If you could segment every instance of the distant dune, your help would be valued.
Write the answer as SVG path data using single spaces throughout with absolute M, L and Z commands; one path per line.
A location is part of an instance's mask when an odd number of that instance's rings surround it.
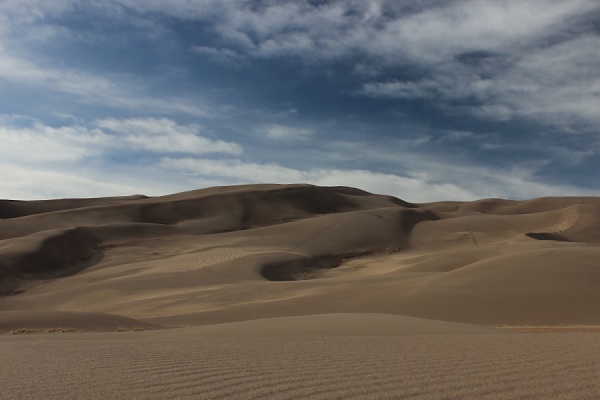
M 237 346 L 247 342 L 260 349 L 268 338 L 281 347 L 291 337 L 345 338 L 351 344 L 360 338 L 426 336 L 489 338 L 509 343 L 515 335 L 492 327 L 558 327 L 600 327 L 600 198 L 568 197 L 544 198 L 522 201 L 487 199 L 470 202 L 451 201 L 417 204 L 348 187 L 323 187 L 300 185 L 254 185 L 210 188 L 160 197 L 133 196 L 108 198 L 31 201 L 0 200 L 0 333 L 38 332 L 27 340 L 1 334 L 0 351 L 31 340 L 59 342 L 52 332 L 128 332 L 82 335 L 80 340 L 118 342 L 142 339 L 143 355 L 162 342 L 228 339 L 227 346 Z M 36 396 L 37 392 L 6 369 L 16 381 L 9 397 Z M 467 384 L 455 392 L 438 391 L 429 397 L 484 395 Z M 15 354 L 9 371 L 21 371 L 26 367 Z M 403 386 L 392 386 L 381 398 L 393 398 Z M 541 393 L 522 381 L 522 395 Z M 195 398 L 198 393 L 178 386 L 182 397 Z M 599 388 L 593 385 L 576 392 L 587 396 Z M 89 357 L 104 357 L 102 351 L 92 348 Z M 222 388 L 217 384 L 207 392 L 216 396 Z M 165 372 L 152 360 L 150 370 Z M 149 390 L 149 396 L 159 398 L 162 392 Z M 600 369 L 600 364 L 591 361 L 592 372 Z M 542 332 L 539 337 L 552 341 L 554 337 Z M 286 398 L 283 392 L 275 391 L 272 397 Z M 235 392 L 233 397 L 252 398 Z M 551 371 L 543 379 L 553 379 Z

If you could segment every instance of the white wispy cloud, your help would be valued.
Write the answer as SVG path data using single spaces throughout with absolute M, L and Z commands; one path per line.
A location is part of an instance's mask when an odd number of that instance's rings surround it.
M 114 132 L 116 135 L 115 139 L 129 144 L 136 148 L 160 153 L 175 152 L 198 154 L 212 153 L 235 154 L 240 154 L 244 151 L 239 144 L 220 140 L 212 140 L 199 134 L 203 129 L 198 125 L 180 125 L 169 119 L 145 118 L 117 119 L 109 118 L 94 121 L 93 125 L 102 129 Z
M 433 68 L 433 72 L 426 78 L 410 81 L 398 81 L 370 82 L 363 85 L 360 93 L 370 97 L 408 99 L 425 99 L 443 106 L 449 101 L 460 100 L 469 100 L 475 104 L 469 106 L 451 107 L 452 112 L 459 110 L 483 117 L 504 120 L 514 117 L 527 117 L 557 125 L 586 124 L 596 127 L 600 126 L 600 117 L 595 110 L 600 109 L 600 98 L 597 93 L 600 87 L 600 72 L 594 67 L 600 64 L 600 55 L 596 50 L 600 45 L 600 36 L 589 35 L 575 38 L 518 55 L 508 66 L 490 70 L 486 65 L 468 65 L 456 60 Z M 485 55 L 478 55 L 485 59 L 477 61 L 486 64 Z M 489 56 L 494 62 L 498 61 L 496 56 Z
M 0 118 L 0 156 L 5 160 L 9 160 L 21 164 L 31 163 L 38 164 L 45 162 L 74 162 L 87 157 L 104 155 L 110 152 L 140 150 L 144 150 L 159 154 L 178 153 L 201 155 L 199 154 L 217 153 L 235 155 L 242 153 L 242 148 L 238 143 L 210 139 L 200 134 L 202 129 L 199 125 L 180 125 L 169 119 L 143 118 L 123 119 L 99 119 L 88 125 L 70 125 L 58 127 L 52 127 L 36 121 L 26 126 L 20 126 L 10 122 L 15 118 Z
M 82 197 L 101 197 L 106 196 L 129 195 L 140 193 L 150 193 L 156 190 L 156 186 L 151 185 L 149 180 L 140 175 L 137 179 L 133 179 L 119 183 L 114 180 L 121 180 L 117 177 L 111 178 L 105 175 L 81 171 L 75 172 L 71 169 L 62 170 L 58 169 L 50 170 L 33 166 L 22 166 L 0 161 L 0 166 L 3 175 L 0 187 L 0 198 L 25 200 Z M 156 185 L 156 181 L 151 183 Z
M 314 134 L 314 130 L 278 124 L 265 124 L 257 128 L 258 133 L 268 139 L 279 141 L 298 141 L 305 140 Z
M 3 160 L 11 160 L 21 163 L 63 161 L 76 161 L 88 156 L 97 155 L 111 145 L 111 137 L 101 131 L 80 126 L 52 127 L 37 122 L 28 127 L 0 126 L 0 155 Z
M 32 199 L 126 195 L 137 193 L 157 195 L 192 189 L 184 176 L 174 176 L 157 167 L 151 157 L 145 161 L 129 161 L 125 164 L 108 161 L 110 157 L 119 154 L 131 159 L 131 152 L 141 150 L 159 157 L 169 154 L 197 155 L 214 154 L 239 155 L 243 149 L 236 143 L 210 139 L 199 134 L 204 132 L 199 125 L 182 125 L 168 119 L 145 118 L 115 119 L 99 119 L 91 123 L 53 127 L 23 116 L 5 115 L 0 114 L 0 168 L 2 175 L 0 186 L 0 198 L 19 199 Z

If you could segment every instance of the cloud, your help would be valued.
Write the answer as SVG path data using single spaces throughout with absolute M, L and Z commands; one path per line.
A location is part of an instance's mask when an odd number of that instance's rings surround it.
M 337 152 L 347 156 L 333 162 L 341 167 L 326 167 L 317 159 L 311 159 L 312 168 L 294 168 L 275 162 L 268 163 L 249 161 L 234 158 L 214 159 L 203 157 L 176 157 L 177 153 L 202 156 L 210 152 L 227 156 L 238 155 L 242 148 L 234 143 L 212 140 L 197 135 L 203 129 L 195 125 L 181 125 L 166 119 L 99 119 L 87 125 L 52 127 L 17 116 L 0 116 L 0 157 L 2 161 L 3 181 L 0 197 L 11 198 L 35 198 L 137 194 L 164 194 L 215 185 L 270 182 L 277 183 L 296 183 L 305 182 L 321 185 L 340 185 L 358 187 L 368 191 L 395 195 L 409 201 L 472 200 L 483 197 L 526 198 L 553 195 L 598 195 L 600 192 L 571 186 L 541 182 L 537 173 L 546 166 L 544 162 L 501 168 L 460 164 L 417 151 L 409 145 L 402 149 L 383 143 L 381 148 L 346 142 L 328 144 L 323 150 L 331 160 L 337 160 Z M 122 165 L 109 162 L 107 156 L 119 151 L 124 155 L 140 149 L 154 153 L 161 158 L 159 162 L 132 162 Z M 450 131 L 441 140 L 459 141 L 469 139 L 471 132 Z M 362 167 L 345 167 L 347 159 Z M 379 172 L 369 169 L 373 164 L 388 172 Z
M 543 124 L 562 124 L 563 128 L 577 131 L 597 129 L 600 124 L 598 115 L 600 75 L 598 70 L 600 38 L 593 22 L 600 12 L 600 5 L 595 0 L 540 0 L 518 1 L 467 0 L 409 2 L 388 0 L 364 1 L 355 0 L 309 1 L 260 1 L 174 0 L 167 3 L 156 0 L 113 0 L 94 3 L 108 16 L 146 21 L 165 34 L 169 31 L 160 19 L 164 16 L 199 23 L 209 35 L 200 37 L 189 49 L 236 68 L 252 59 L 272 59 L 291 58 L 320 70 L 341 60 L 354 63 L 357 76 L 367 80 L 355 92 L 370 97 L 426 100 L 451 113 L 461 112 L 487 119 L 508 120 L 515 118 L 529 118 Z M 145 96 L 138 85 L 127 83 L 128 78 L 101 77 L 75 70 L 64 70 L 19 57 L 0 45 L 0 77 L 25 84 L 72 95 L 84 103 L 108 105 L 117 108 L 208 116 L 213 112 L 195 99 L 159 99 Z M 6 0 L 4 7 L 5 45 L 19 39 L 16 33 L 61 29 L 55 18 L 73 11 L 81 5 L 76 0 L 63 0 L 49 3 L 39 0 Z M 414 72 L 411 76 L 398 76 L 404 67 Z
M 233 50 L 228 48 L 224 48 L 205 46 L 193 46 L 190 50 L 199 54 L 207 55 L 210 59 L 214 61 L 228 66 L 234 68 L 240 68 L 248 64 L 245 56 Z
M 364 84 L 360 94 L 376 98 L 397 98 L 404 99 L 408 98 L 429 99 L 433 99 L 437 93 L 439 85 L 434 81 L 429 79 L 415 82 L 408 81 L 404 82 L 393 81 L 391 82 L 377 82 Z
M 239 155 L 243 150 L 238 144 L 219 140 L 212 140 L 200 135 L 202 128 L 196 125 L 182 125 L 168 119 L 143 118 L 131 119 L 98 119 L 89 124 L 82 124 L 52 127 L 26 117 L 0 114 L 0 169 L 2 173 L 2 183 L 0 187 L 0 198 L 25 199 L 127 195 L 138 193 L 153 195 L 166 194 L 195 188 L 186 185 L 184 177 L 173 176 L 156 167 L 154 159 L 147 156 L 142 159 L 131 156 L 133 151 L 146 151 L 158 156 L 170 154 L 218 154 Z M 126 158 L 126 163 L 112 159 Z
M 38 116 L 40 107 L 53 116 L 54 125 L 37 121 L 0 119 L 0 156 L 12 175 L 49 177 L 49 171 L 68 175 L 92 160 L 105 169 L 110 160 L 121 160 L 129 166 L 162 158 L 161 170 L 172 174 L 153 181 L 161 191 L 172 178 L 186 188 L 199 185 L 272 181 L 351 185 L 382 193 L 393 193 L 412 201 L 490 197 L 530 197 L 555 194 L 587 194 L 595 192 L 566 185 L 543 184 L 544 169 L 552 160 L 571 159 L 590 164 L 600 148 L 589 146 L 591 135 L 563 135 L 567 133 L 597 133 L 600 128 L 600 52 L 600 39 L 597 26 L 600 4 L 593 0 L 558 1 L 428 0 L 417 2 L 389 0 L 274 1 L 268 0 L 100 0 L 92 5 L 78 0 L 4 0 L 0 9 L 0 89 L 17 89 L 22 103 L 14 106 Z M 504 134 L 500 123 L 495 137 L 459 129 L 489 129 L 470 118 L 443 131 L 434 131 L 418 118 L 390 116 L 389 105 L 424 102 L 454 116 L 506 121 L 527 118 L 544 125 L 544 147 L 536 150 L 538 164 L 518 164 L 539 142 L 510 139 L 540 132 L 539 128 Z M 317 97 L 304 95 L 321 83 L 326 75 L 325 91 L 336 88 L 355 97 L 315 112 L 321 104 L 305 104 Z M 131 50 L 131 59 L 82 69 L 89 60 L 68 58 L 83 48 L 96 52 L 98 59 Z M 260 145 L 248 144 L 242 161 L 240 144 L 218 139 L 213 132 L 233 132 L 248 138 L 247 126 Z M 229 66 L 232 80 L 208 82 L 216 67 L 204 63 L 207 58 Z M 504 157 L 474 164 L 475 147 Z M 100 29 L 74 27 L 101 10 Z M 326 141 L 306 126 L 325 126 L 326 136 L 344 141 L 347 146 L 336 153 L 342 142 Z M 204 101 L 204 96 L 241 102 L 235 110 Z M 160 65 L 138 66 L 149 54 L 162 56 Z M 243 67 L 260 76 L 247 84 L 237 67 Z M 291 110 L 287 114 L 265 109 L 269 95 L 278 102 L 275 108 Z M 97 173 L 84 177 L 110 183 L 111 178 L 98 167 Z M 271 66 L 279 69 L 283 63 L 290 73 L 264 77 Z M 185 85 L 203 95 L 173 95 Z M 246 88 L 257 89 L 261 84 L 266 86 L 264 95 L 243 93 Z M 80 116 L 70 117 L 83 108 L 70 106 L 74 102 L 88 106 Z M 32 94 L 41 98 L 30 105 L 22 99 Z M 312 152 L 298 153 L 298 146 L 314 146 Z M 112 44 L 110 40 L 121 34 L 124 43 Z M 361 144 L 347 142 L 352 138 L 366 138 Z M 103 68 L 113 68 L 111 73 L 93 72 Z M 272 86 L 284 84 L 273 96 Z M 305 121 L 316 114 L 320 121 Z M 228 158 L 212 160 L 217 153 Z M 381 114 L 374 108 L 384 103 Z M 300 67 L 302 76 L 292 76 Z M 439 113 L 432 114 L 433 126 Z M 362 120 L 373 109 L 376 113 Z
M 559 1 L 555 0 L 507 1 L 478 0 L 432 1 L 415 3 L 382 0 L 372 1 L 343 0 L 323 2 L 295 1 L 249 1 L 227 2 L 205 1 L 174 1 L 166 5 L 156 1 L 120 0 L 139 12 L 159 12 L 188 20 L 202 21 L 217 37 L 218 47 L 198 43 L 194 49 L 229 62 L 243 57 L 270 59 L 290 58 L 318 67 L 342 60 L 354 62 L 357 75 L 368 80 L 356 92 L 365 96 L 392 99 L 425 100 L 451 113 L 462 112 L 486 119 L 507 120 L 515 118 L 529 118 L 543 124 L 562 124 L 564 129 L 593 130 L 600 126 L 598 88 L 600 84 L 599 57 L 600 36 L 592 23 L 600 11 L 600 5 L 592 0 Z M 400 68 L 410 68 L 416 76 L 390 77 L 386 74 Z
M 553 1 L 543 0 L 517 1 L 468 0 L 409 2 L 386 0 L 366 1 L 354 0 L 339 0 L 320 2 L 290 0 L 277 2 L 244 0 L 228 2 L 213 0 L 177 0 L 168 2 L 141 0 L 118 0 L 120 4 L 142 13 L 161 13 L 184 20 L 201 21 L 219 37 L 222 43 L 219 51 L 227 48 L 242 51 L 253 57 L 302 56 L 308 61 L 328 59 L 357 55 L 372 57 L 373 64 L 385 62 L 395 65 L 410 63 L 432 64 L 451 59 L 456 55 L 471 51 L 488 50 L 499 52 L 527 47 L 552 37 L 568 34 L 583 19 L 599 7 L 593 0 Z
M 489 135 L 476 135 L 475 133 L 467 131 L 450 130 L 443 132 L 442 136 L 438 140 L 438 142 L 459 142 L 464 141 L 483 140 L 482 136 L 491 136 Z
M 600 115 L 596 112 L 600 107 L 598 92 L 600 85 L 600 72 L 594 67 L 600 64 L 600 55 L 596 50 L 600 45 L 600 36 L 585 36 L 571 39 L 521 54 L 513 60 L 509 66 L 492 69 L 476 65 L 465 65 L 461 62 L 453 61 L 434 68 L 427 78 L 409 81 L 368 82 L 363 85 L 359 93 L 368 97 L 409 100 L 414 99 L 427 100 L 442 107 L 447 107 L 453 114 L 457 111 L 466 112 L 482 117 L 503 120 L 519 117 L 531 118 L 548 124 L 559 125 L 563 128 L 575 126 L 597 129 L 600 125 Z M 448 106 L 448 102 L 463 101 L 462 105 Z
M 227 179 L 237 182 L 249 182 L 256 183 L 269 182 L 273 183 L 284 182 L 304 182 L 306 177 L 305 172 L 291 168 L 280 166 L 276 164 L 271 164 L 244 162 L 234 159 L 223 159 L 219 160 L 196 158 L 163 158 L 159 164 L 163 168 L 179 171 L 189 175 L 196 175 L 206 177 L 214 177 Z
M 244 151 L 239 144 L 220 140 L 212 140 L 200 135 L 201 127 L 197 125 L 180 125 L 169 119 L 145 118 L 134 118 L 121 120 L 110 118 L 93 121 L 93 126 L 114 132 L 118 141 L 123 141 L 139 149 L 162 153 L 175 152 L 195 154 L 217 153 L 228 154 L 240 154 Z
M 77 0 L 58 0 L 50 2 L 35 0 L 4 0 L 0 9 L 0 86 L 3 81 L 21 88 L 32 88 L 40 91 L 45 97 L 56 93 L 64 95 L 60 101 L 75 101 L 81 104 L 110 107 L 114 109 L 169 114 L 181 114 L 202 117 L 212 117 L 213 113 L 208 106 L 196 98 L 165 96 L 161 98 L 149 95 L 145 88 L 146 84 L 136 74 L 101 74 L 64 65 L 64 59 L 45 52 L 45 46 L 53 41 L 59 42 L 87 41 L 92 40 L 80 31 L 73 31 L 61 24 L 60 19 L 74 12 L 78 12 L 77 7 L 86 7 Z M 98 2 L 92 6 L 98 8 L 96 11 L 116 17 L 124 14 L 115 9 L 116 3 Z
M 421 202 L 432 201 L 438 201 L 441 199 L 464 200 L 470 200 L 476 198 L 476 194 L 468 190 L 453 183 L 443 183 L 427 181 L 413 177 L 381 173 L 365 170 L 320 170 L 315 173 L 315 183 L 321 185 L 333 186 L 340 185 L 360 188 L 374 193 L 387 194 L 393 195 L 409 201 L 417 201 Z
M 27 126 L 14 125 L 15 118 L 5 117 L 0 119 L 0 157 L 18 164 L 39 164 L 49 162 L 75 162 L 92 156 L 103 156 L 109 153 L 121 152 L 125 153 L 134 150 L 144 150 L 159 154 L 178 153 L 201 155 L 199 154 L 217 153 L 235 155 L 242 154 L 243 148 L 236 143 L 219 140 L 212 140 L 200 135 L 201 128 L 196 125 L 180 125 L 171 120 L 151 118 L 141 119 L 103 119 L 94 121 L 90 126 L 76 125 L 53 127 L 35 121 Z
M 265 124 L 258 129 L 259 134 L 271 140 L 280 141 L 298 141 L 305 140 L 314 134 L 314 131 L 312 129 L 300 128 L 277 124 Z
M 140 182 L 149 182 L 140 178 L 136 182 L 132 178 L 131 182 L 115 183 L 115 177 L 100 176 L 89 173 L 84 173 L 80 170 L 75 173 L 71 171 L 49 170 L 41 168 L 19 166 L 0 161 L 0 167 L 3 173 L 2 184 L 0 188 L 0 199 L 21 199 L 25 200 L 59 198 L 86 197 L 95 197 L 125 195 L 130 195 L 138 193 L 146 193 L 151 189 L 147 186 L 140 185 Z
M 21 85 L 68 95 L 83 104 L 101 105 L 119 109 L 149 112 L 157 112 L 163 114 L 184 114 L 203 117 L 211 116 L 212 112 L 205 105 L 194 99 L 178 98 L 166 98 L 162 99 L 144 95 L 141 87 L 130 82 L 137 80 L 133 77 L 126 79 L 113 77 L 109 78 L 83 71 L 68 69 L 60 69 L 49 66 L 43 66 L 25 59 L 14 57 L 0 48 L 0 79 Z
M 21 163 L 34 162 L 47 162 L 62 161 L 66 162 L 79 160 L 85 157 L 99 154 L 102 150 L 111 145 L 111 137 L 98 130 L 90 130 L 81 126 L 71 126 L 55 128 L 37 122 L 30 126 L 22 128 L 0 125 L 0 156 L 5 160 L 10 160 Z

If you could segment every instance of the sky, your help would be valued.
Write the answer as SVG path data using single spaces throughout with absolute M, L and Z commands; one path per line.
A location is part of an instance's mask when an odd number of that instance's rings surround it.
M 262 183 L 308 183 L 327 186 L 351 186 L 412 201 L 469 200 L 492 197 L 522 199 L 545 196 L 600 196 L 600 2 L 593 0 L 293 0 L 0 0 L 0 199 L 37 199 L 145 194 L 155 196 L 219 185 Z

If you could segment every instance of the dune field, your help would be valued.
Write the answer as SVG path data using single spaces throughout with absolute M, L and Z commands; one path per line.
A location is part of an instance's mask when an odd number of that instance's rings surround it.
M 159 197 L 142 196 L 32 201 L 0 200 L 0 398 L 130 398 L 241 398 L 366 398 L 600 398 L 600 198 L 556 197 L 520 201 L 493 199 L 465 202 L 450 201 L 416 204 L 347 187 L 322 187 L 300 184 L 217 187 Z

